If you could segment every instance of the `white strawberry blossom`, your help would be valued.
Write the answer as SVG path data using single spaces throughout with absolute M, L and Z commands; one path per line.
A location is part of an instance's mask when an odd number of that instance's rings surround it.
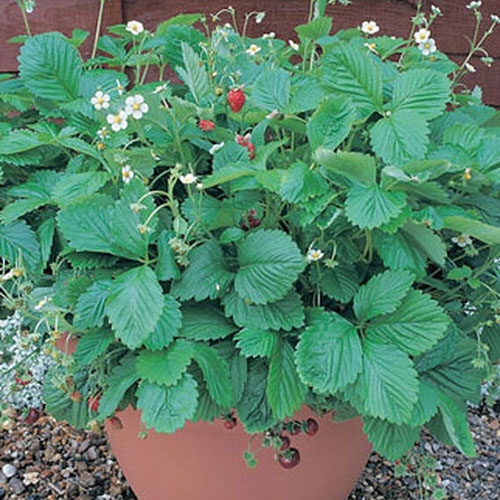
M 138 21 L 128 21 L 126 28 L 126 30 L 132 34 L 134 36 L 136 36 L 140 34 L 144 31 L 144 27 L 142 23 Z
M 103 140 L 110 135 L 108 130 L 107 127 L 103 127 L 97 131 L 97 135 L 99 139 Z
M 125 184 L 129 184 L 134 177 L 135 175 L 130 165 L 125 165 L 122 169 L 121 171 L 122 175 L 122 179 Z
M 442 16 L 442 10 L 438 7 L 434 5 L 432 5 L 431 8 L 432 13 L 437 16 Z
M 289 40 L 289 46 L 295 51 L 299 51 L 300 45 L 292 40 Z
M 266 15 L 266 13 L 264 12 L 258 12 L 255 18 L 255 22 L 258 24 L 262 23 Z
M 91 104 L 93 105 L 95 109 L 99 111 L 102 109 L 108 109 L 110 105 L 110 95 L 106 94 L 101 91 L 97 91 L 93 97 L 91 99 Z
M 224 147 L 225 143 L 223 142 L 222 142 L 218 144 L 215 144 L 210 148 L 209 153 L 212 155 L 214 155 L 220 150 Z
M 462 248 L 469 246 L 473 244 L 472 240 L 470 236 L 466 234 L 461 234 L 460 236 L 452 238 L 452 242 Z
M 127 128 L 128 124 L 128 115 L 123 109 L 116 114 L 108 114 L 107 118 L 107 122 L 111 125 L 111 127 L 114 132 L 118 132 Z
M 246 51 L 249 55 L 253 56 L 260 52 L 262 49 L 258 45 L 254 44 L 252 44 Z
M 264 39 L 274 39 L 276 36 L 275 32 L 271 32 L 269 33 L 263 34 L 262 37 Z
M 468 62 L 465 66 L 468 71 L 472 73 L 475 73 L 477 71 L 475 67 L 471 64 L 469 63 Z
M 376 34 L 380 29 L 376 22 L 374 21 L 364 21 L 361 26 L 361 31 L 366 34 L 371 35 Z
M 482 4 L 482 1 L 472 1 L 467 5 L 467 9 L 473 10 L 476 9 L 480 8 Z
M 188 185 L 192 184 L 196 182 L 198 178 L 194 175 L 191 173 L 189 173 L 184 176 L 180 176 L 180 180 L 182 184 L 187 185 Z
M 307 259 L 309 263 L 314 262 L 321 260 L 324 256 L 324 254 L 321 250 L 315 249 L 310 249 L 307 255 Z
M 419 29 L 415 34 L 415 42 L 419 44 L 427 42 L 429 40 L 431 33 L 428 29 L 424 28 Z
M 122 83 L 117 79 L 116 82 L 117 90 L 120 96 L 123 95 L 124 91 L 124 87 Z
M 500 16 L 499 16 L 495 14 L 491 14 L 491 16 L 490 16 L 492 21 L 497 24 L 500 24 Z
M 437 51 L 436 43 L 434 39 L 433 38 L 429 38 L 426 42 L 419 44 L 419 49 L 422 53 L 424 56 L 428 56 L 433 53 Z
M 36 4 L 34 0 L 25 0 L 24 5 L 24 9 L 27 14 L 31 14 L 34 10 Z
M 161 93 L 167 90 L 168 84 L 167 83 L 157 86 L 153 92 L 153 94 L 156 94 Z
M 136 94 L 138 95 L 128 97 L 126 100 L 126 106 L 125 110 L 127 114 L 137 120 L 142 118 L 144 114 L 149 111 L 149 107 L 147 103 L 146 104 L 143 95 Z

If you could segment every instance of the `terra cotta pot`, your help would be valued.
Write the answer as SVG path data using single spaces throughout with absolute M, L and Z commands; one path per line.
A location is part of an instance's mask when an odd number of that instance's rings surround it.
M 240 423 L 234 430 L 227 430 L 220 420 L 212 424 L 187 422 L 185 428 L 172 435 L 158 434 L 151 430 L 145 440 L 137 437 L 141 429 L 140 412 L 131 407 L 117 414 L 123 424 L 123 429 L 115 430 L 107 423 L 106 428 L 112 449 L 128 481 L 139 500 L 344 500 L 352 490 L 365 466 L 372 448 L 362 431 L 362 423 L 359 418 L 341 423 L 332 423 L 330 415 L 317 419 L 320 425 L 319 432 L 313 437 L 303 435 L 291 436 L 293 446 L 300 450 L 301 462 L 294 470 L 286 470 L 274 462 L 272 449 L 267 449 L 257 454 L 258 464 L 256 469 L 248 469 L 243 457 L 250 439 Z M 305 419 L 313 415 L 308 408 L 296 415 L 296 419 Z

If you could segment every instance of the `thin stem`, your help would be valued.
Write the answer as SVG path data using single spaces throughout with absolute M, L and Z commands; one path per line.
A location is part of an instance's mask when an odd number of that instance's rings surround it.
M 15 0 L 21 12 L 25 27 L 28 36 L 30 37 L 32 36 L 32 32 L 29 23 L 24 6 L 19 0 Z
M 98 16 L 96 29 L 91 59 L 93 59 L 96 57 L 98 42 L 100 35 L 102 24 L 103 19 L 105 2 L 107 0 L 100 0 L 100 3 Z
M 415 17 L 412 23 L 412 27 L 410 33 L 409 39 L 404 52 L 402 54 L 399 60 L 399 65 L 401 65 L 409 50 L 412 43 L 415 32 L 417 25 L 417 21 L 419 20 L 422 8 L 423 2 L 423 0 L 419 0 L 417 7 L 417 12 Z

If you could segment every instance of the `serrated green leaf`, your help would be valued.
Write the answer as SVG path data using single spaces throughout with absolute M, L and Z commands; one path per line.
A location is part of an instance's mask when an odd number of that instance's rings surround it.
M 86 330 L 95 327 L 100 328 L 103 324 L 104 318 L 106 314 L 106 302 L 113 288 L 113 284 L 111 280 L 102 280 L 94 283 L 83 293 L 79 297 L 75 309 L 74 326 L 81 330 Z
M 191 299 L 198 301 L 204 300 L 208 298 L 214 299 L 220 295 L 221 291 L 225 291 L 235 275 L 228 269 L 227 260 L 220 246 L 215 239 L 209 241 L 191 251 L 188 255 L 189 264 L 185 271 L 182 273 L 180 281 L 173 284 L 172 288 L 172 292 L 175 296 L 184 301 Z
M 278 343 L 279 338 L 276 332 L 254 328 L 244 328 L 233 338 L 236 342 L 236 347 L 241 350 L 242 354 L 246 357 L 271 357 Z
M 157 240 L 158 250 L 158 262 L 156 270 L 159 281 L 168 281 L 172 279 L 176 280 L 180 278 L 180 271 L 175 259 L 175 255 L 173 250 L 171 247 L 169 242 L 172 236 L 169 232 L 163 230 Z
M 414 279 L 413 274 L 407 271 L 387 271 L 370 279 L 370 281 L 361 287 L 354 298 L 354 310 L 357 317 L 363 321 L 369 320 L 377 316 L 393 312 L 398 308 L 409 291 Z
M 62 207 L 75 203 L 80 199 L 93 194 L 99 190 L 109 179 L 109 175 L 102 172 L 85 172 L 87 173 L 69 174 L 65 174 L 52 189 L 51 198 L 55 203 Z
M 404 456 L 414 445 L 419 440 L 421 429 L 420 427 L 413 427 L 406 425 L 396 425 L 377 418 L 364 417 L 363 420 L 365 424 L 363 429 L 369 441 L 373 444 L 374 450 L 389 460 L 395 460 Z
M 295 291 L 291 291 L 281 300 L 264 305 L 248 304 L 245 300 L 241 299 L 236 292 L 232 292 L 223 299 L 223 303 L 226 315 L 232 317 L 237 326 L 263 329 L 280 330 L 288 331 L 294 328 L 300 328 L 304 323 L 304 307 L 300 297 Z
M 145 350 L 140 352 L 137 358 L 137 371 L 141 379 L 158 384 L 169 386 L 176 385 L 186 371 L 194 354 L 193 344 L 183 339 L 178 339 L 166 349 L 154 352 Z
M 116 411 L 126 393 L 140 378 L 136 369 L 136 356 L 130 352 L 121 360 L 119 364 L 114 367 L 111 372 L 106 378 L 106 383 L 107 387 L 100 400 L 98 415 L 99 419 L 102 420 L 113 415 Z
M 298 34 L 300 39 L 303 41 L 304 39 L 317 40 L 329 34 L 332 28 L 333 20 L 332 18 L 323 16 L 321 16 L 308 23 L 297 26 L 295 30 Z
M 215 402 L 225 408 L 231 407 L 235 402 L 235 396 L 233 392 L 233 387 L 231 381 L 229 368 L 227 362 L 218 353 L 214 348 L 204 343 L 193 343 L 193 355 L 194 359 L 203 373 L 204 378 L 210 395 Z
M 366 155 L 354 152 L 344 152 L 334 153 L 325 149 L 321 149 L 315 153 L 317 161 L 327 169 L 344 176 L 353 181 L 362 183 L 368 186 L 374 185 L 376 178 L 376 166 L 375 159 L 371 156 Z
M 449 216 L 444 218 L 444 225 L 446 228 L 472 236 L 485 243 L 492 245 L 500 245 L 500 227 L 494 226 L 475 220 L 460 216 Z
M 333 268 L 325 268 L 321 270 L 320 288 L 323 293 L 329 297 L 340 302 L 345 303 L 349 303 L 359 289 L 359 277 L 355 267 L 347 264 L 339 264 Z
M 4 258 L 9 262 L 11 266 L 19 266 L 23 264 L 30 270 L 34 271 L 39 265 L 41 261 L 40 246 L 36 238 L 35 234 L 28 225 L 23 221 L 17 221 L 7 225 L 0 225 L 0 256 Z
M 238 244 L 238 254 L 239 268 L 235 280 L 235 289 L 242 299 L 258 304 L 265 304 L 282 299 L 288 292 L 305 267 L 305 259 L 296 245 L 287 233 L 276 230 L 260 230 L 249 234 L 245 240 Z
M 306 164 L 302 162 L 296 162 L 288 169 L 283 174 L 280 184 L 279 193 L 283 199 L 292 203 L 298 203 L 303 202 L 312 197 L 318 196 L 327 192 L 329 188 L 327 182 L 318 171 L 312 169 Z M 270 172 L 275 172 L 275 170 L 271 170 Z
M 154 273 L 149 267 L 143 266 L 131 270 L 121 275 L 115 280 L 106 304 L 106 311 L 117 337 L 130 348 L 134 349 L 142 344 L 152 332 L 161 315 L 164 305 L 163 293 Z
M 82 62 L 77 50 L 66 40 L 60 35 L 46 33 L 29 38 L 21 49 L 19 60 L 20 77 L 26 87 L 37 97 L 62 102 L 71 102 L 78 97 L 82 67 Z
M 377 317 L 371 322 L 367 330 L 368 334 L 388 343 L 413 356 L 426 352 L 436 344 L 444 335 L 450 323 L 450 319 L 442 308 L 428 295 L 416 290 L 411 290 L 403 300 L 400 306 L 392 313 Z
M 360 339 L 354 326 L 346 320 L 334 313 L 328 313 L 319 310 L 313 317 L 313 322 L 304 332 L 297 347 L 296 360 L 300 378 L 306 384 L 313 387 L 316 392 L 323 394 L 335 394 L 354 381 L 360 372 L 362 364 L 362 351 Z
M 403 352 L 392 346 L 377 343 L 367 339 L 363 345 L 364 356 L 361 373 L 355 382 L 346 388 L 345 392 L 348 398 L 358 410 L 365 415 L 385 419 L 391 423 L 400 425 L 410 421 L 415 403 L 417 402 L 419 389 L 417 373 L 410 358 Z
M 188 87 L 196 103 L 200 104 L 202 100 L 206 97 L 210 89 L 207 71 L 204 64 L 198 55 L 188 43 L 181 42 L 181 44 L 184 67 L 177 67 L 177 71 L 184 82 Z
M 146 382 L 141 383 L 137 391 L 138 402 L 137 407 L 142 410 L 142 415 L 141 419 L 147 429 L 154 428 L 157 433 L 164 433 L 171 434 L 184 427 L 186 421 L 194 416 L 196 410 L 198 397 L 197 384 L 192 375 L 185 373 L 177 385 L 168 387 Z
M 74 357 L 75 361 L 81 366 L 91 365 L 99 356 L 105 352 L 114 339 L 113 333 L 108 330 L 94 330 L 86 333 L 81 337 L 79 338 Z
M 232 384 L 236 403 L 240 401 L 244 390 L 247 379 L 247 371 L 248 365 L 247 360 L 244 356 L 240 355 L 239 351 L 236 347 L 234 342 L 232 339 L 219 342 L 213 346 L 226 361 L 228 364 L 230 372 L 230 380 Z
M 326 149 L 333 150 L 337 148 L 350 132 L 356 117 L 356 113 L 355 109 L 345 97 L 329 97 L 323 101 L 319 107 L 310 119 L 307 125 L 307 133 L 310 145 L 313 151 L 321 147 Z
M 172 342 L 177 334 L 182 324 L 182 314 L 180 308 L 180 304 L 171 296 L 165 295 L 164 298 L 165 303 L 160 317 L 154 328 L 154 330 L 144 343 L 147 349 L 154 351 L 168 347 Z
M 420 426 L 425 424 L 432 419 L 438 410 L 439 392 L 434 385 L 428 383 L 427 381 L 420 379 L 419 382 L 419 392 L 418 399 L 414 407 L 411 419 L 409 423 L 410 426 Z
M 370 134 L 372 147 L 377 156 L 381 158 L 386 164 L 391 165 L 400 166 L 414 160 L 420 160 L 424 158 L 426 154 L 429 141 L 429 129 L 426 121 L 417 111 L 397 110 L 391 114 L 391 116 L 380 119 L 373 127 Z
M 401 74 L 395 81 L 393 87 L 392 103 L 391 104 L 394 110 L 409 110 L 417 112 L 426 119 L 433 119 L 440 115 L 445 109 L 446 104 L 449 100 L 450 96 L 450 81 L 445 74 L 435 71 L 423 69 L 414 69 Z
M 365 51 L 353 45 L 337 44 L 327 50 L 323 58 L 321 74 L 321 83 L 332 93 L 351 99 L 352 103 L 357 107 L 362 117 L 366 118 L 382 106 L 382 76 L 380 68 Z
M 40 252 L 42 268 L 45 268 L 50 257 L 52 250 L 54 239 L 56 224 L 55 218 L 48 218 L 39 226 L 36 232 L 38 239 L 40 243 Z
M 348 219 L 354 224 L 363 229 L 373 229 L 387 223 L 392 219 L 398 216 L 406 204 L 406 194 L 402 192 L 390 192 L 384 190 L 375 183 L 368 187 L 360 184 L 355 184 L 349 191 L 345 206 Z
M 287 417 L 292 417 L 295 412 L 299 410 L 304 402 L 306 393 L 306 388 L 300 379 L 294 361 L 294 350 L 287 340 L 280 339 L 272 355 L 268 378 L 267 391 L 268 399 L 274 415 L 276 419 L 283 420 Z
M 497 323 L 491 326 L 486 326 L 481 333 L 481 341 L 485 343 L 489 348 L 488 355 L 491 361 L 494 363 L 498 362 L 500 359 L 500 325 Z
M 255 105 L 260 108 L 268 111 L 272 111 L 276 110 L 281 111 L 286 107 L 290 99 L 290 94 L 291 78 L 289 73 L 281 68 L 276 67 L 272 69 L 264 69 L 259 77 L 256 81 L 252 93 L 252 100 Z
M 217 308 L 209 304 L 189 304 L 182 307 L 183 320 L 179 335 L 192 340 L 212 340 L 224 338 L 237 331 L 237 327 L 224 317 L 223 313 Z

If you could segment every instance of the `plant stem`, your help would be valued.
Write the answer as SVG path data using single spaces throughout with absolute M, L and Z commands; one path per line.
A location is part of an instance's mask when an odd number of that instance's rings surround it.
M 91 59 L 94 59 L 96 55 L 97 51 L 98 42 L 100 35 L 101 30 L 104 11 L 105 0 L 100 0 L 100 3 L 98 16 L 96 29 Z
M 30 37 L 32 36 L 32 32 L 29 23 L 24 6 L 23 6 L 19 0 L 15 0 L 21 12 L 26 31 L 28 36 Z

